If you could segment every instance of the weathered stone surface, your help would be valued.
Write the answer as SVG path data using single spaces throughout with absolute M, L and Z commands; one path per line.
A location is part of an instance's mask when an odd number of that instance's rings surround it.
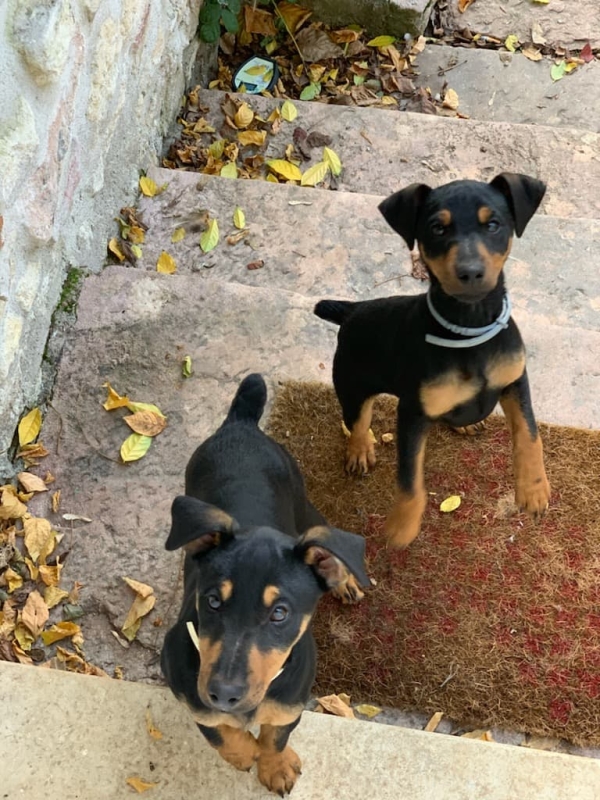
M 434 94 L 440 92 L 445 82 L 457 92 L 460 100 L 460 112 L 480 121 L 522 123 L 585 129 L 600 133 L 600 117 L 592 112 L 600 81 L 600 62 L 596 61 L 583 65 L 559 82 L 553 82 L 549 72 L 554 61 L 546 59 L 534 63 L 520 53 L 431 45 L 419 54 L 416 65 L 419 76 L 416 81 L 417 85 L 430 88 Z
M 567 0 L 553 0 L 546 4 L 516 0 L 477 0 L 462 14 L 458 9 L 459 0 L 448 0 L 447 24 L 458 30 L 468 27 L 471 31 L 490 35 L 502 39 L 511 34 L 516 34 L 521 42 L 531 41 L 531 28 L 533 24 L 539 25 L 545 38 L 549 44 L 556 44 L 580 49 L 588 40 L 594 48 L 600 47 L 600 7 L 596 0 L 578 0 L 574 3 Z
M 166 190 L 154 198 L 143 198 L 139 204 L 148 229 L 141 267 L 155 272 L 158 255 L 164 250 L 174 256 L 180 273 L 194 272 L 202 286 L 222 279 L 262 288 L 278 288 L 316 297 L 337 295 L 354 299 L 424 291 L 426 286 L 410 277 L 412 262 L 404 241 L 387 225 L 377 208 L 383 197 L 372 195 L 311 190 L 291 185 L 277 185 L 256 181 L 241 181 L 155 168 L 149 173 L 159 185 L 167 184 Z M 515 239 L 505 272 L 515 305 L 528 315 L 541 316 L 554 324 L 600 331 L 600 222 L 594 220 L 564 219 L 535 215 L 521 239 Z M 188 232 L 184 240 L 173 245 L 170 239 L 175 228 L 192 224 L 202 208 L 218 219 L 222 240 L 214 251 L 204 255 L 199 246 L 199 233 Z M 243 207 L 250 232 L 247 241 L 230 247 L 225 237 L 235 230 L 231 218 L 236 205 Z M 248 263 L 263 259 L 262 269 L 247 270 Z
M 68 0 L 22 0 L 13 4 L 13 14 L 11 22 L 12 35 L 18 50 L 29 68 L 37 84 L 42 86 L 55 81 L 61 76 L 67 62 L 70 46 L 75 30 L 75 21 Z
M 435 0 L 355 0 L 350 4 L 342 0 L 305 0 L 304 5 L 315 9 L 320 20 L 344 27 L 351 23 L 360 25 L 375 36 L 382 34 L 401 36 L 407 33 L 416 36 L 422 34 L 429 20 Z
M 282 158 L 296 126 L 329 134 L 332 139 L 331 147 L 338 153 L 344 166 L 339 188 L 348 191 L 376 194 L 388 194 L 415 181 L 436 186 L 451 180 L 463 178 L 489 180 L 502 171 L 522 172 L 544 180 L 549 188 L 541 209 L 546 213 L 562 217 L 600 217 L 600 134 L 578 129 L 482 122 L 370 108 L 338 106 L 296 101 L 299 114 L 294 123 L 284 123 L 278 135 L 270 138 L 266 153 L 268 158 Z M 211 118 L 220 128 L 222 93 L 208 92 L 201 93 L 201 102 L 210 108 Z M 282 102 L 259 97 L 246 100 L 265 115 Z M 322 150 L 315 148 L 311 164 L 322 159 Z
M 195 275 L 167 276 L 115 267 L 87 280 L 80 300 L 78 322 L 65 353 L 42 439 L 54 454 L 44 465 L 57 476 L 56 486 L 62 489 L 61 510 L 90 517 L 93 523 L 75 528 L 63 575 L 66 584 L 76 579 L 86 584 L 82 597 L 86 613 L 83 623 L 87 657 L 109 669 L 121 663 L 128 679 L 155 679 L 159 666 L 151 659 L 177 609 L 180 557 L 164 551 L 173 497 L 182 490 L 185 465 L 196 446 L 220 424 L 242 375 L 258 370 L 268 378 L 271 395 L 277 380 L 293 378 L 328 379 L 331 367 L 333 333 L 312 314 L 313 300 L 296 294 L 216 282 L 208 284 Z M 134 400 L 156 403 L 168 417 L 168 426 L 141 461 L 126 466 L 119 463 L 119 447 L 130 432 L 118 411 L 107 413 L 102 407 L 106 381 Z M 133 597 L 121 578 L 125 575 L 152 584 L 157 595 L 156 609 L 143 624 L 137 638 L 147 653 L 137 643 L 125 651 L 109 632 L 122 623 Z M 185 354 L 192 357 L 193 373 L 189 379 L 182 378 L 181 363 Z M 58 514 L 49 516 L 63 531 L 69 528 Z M 160 629 L 151 625 L 159 616 L 164 622 Z
M 3 202 L 7 202 L 33 157 L 39 144 L 39 140 L 35 125 L 35 117 L 31 105 L 24 97 L 19 97 L 15 103 L 13 112 L 0 124 L 0 197 Z
M 2 727 L 5 763 L 12 765 L 4 777 L 3 790 L 9 798 L 80 800 L 119 800 L 133 796 L 125 780 L 135 774 L 157 785 L 147 793 L 166 800 L 196 797 L 212 800 L 265 800 L 271 796 L 256 780 L 256 770 L 240 773 L 224 761 L 200 736 L 187 709 L 165 687 L 151 687 L 0 662 L 0 691 L 4 700 Z M 595 760 L 501 744 L 497 744 L 306 712 L 289 742 L 302 759 L 302 773 L 293 791 L 294 800 L 330 800 L 336 798 L 359 800 L 396 800 L 400 795 L 413 800 L 473 800 L 476 796 L 491 800 L 513 800 L 517 797 L 556 800 L 572 796 L 582 800 L 595 800 L 600 779 L 600 764 Z M 164 738 L 156 741 L 147 734 L 146 713 Z M 51 748 L 48 744 L 49 697 L 51 702 L 54 735 Z

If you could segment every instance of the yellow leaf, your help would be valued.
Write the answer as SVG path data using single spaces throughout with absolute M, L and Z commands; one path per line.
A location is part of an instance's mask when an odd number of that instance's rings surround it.
M 285 100 L 281 108 L 281 115 L 286 121 L 291 122 L 295 120 L 298 116 L 298 112 L 296 107 L 290 100 Z
M 127 237 L 129 241 L 136 245 L 143 244 L 145 239 L 145 233 L 143 229 L 137 226 L 131 226 L 128 233 Z
M 223 154 L 226 143 L 225 139 L 219 139 L 211 144 L 208 148 L 208 153 L 216 160 L 220 159 Z
M 153 594 L 154 590 L 151 586 L 148 585 L 131 578 L 124 576 L 123 579 L 126 583 L 134 592 L 142 597 L 142 598 L 146 598 Z
M 138 594 L 129 610 L 127 617 L 121 629 L 124 636 L 130 641 L 134 639 L 139 629 L 142 618 L 148 614 L 154 607 L 157 598 L 152 594 L 144 598 Z
M 266 177 L 266 181 L 269 182 L 275 183 L 279 183 L 278 178 L 277 180 L 276 176 L 271 173 L 269 173 Z
M 452 495 L 445 499 L 440 505 L 440 510 L 445 513 L 448 513 L 456 510 L 461 504 L 461 500 L 460 496 L 456 495 Z
M 26 492 L 44 492 L 48 491 L 48 488 L 44 482 L 40 477 L 28 472 L 20 472 L 17 477 Z
M 494 741 L 491 731 L 482 729 L 478 729 L 462 734 L 461 733 L 461 738 L 473 739 L 478 740 L 492 742 Z M 555 746 L 557 740 L 551 739 Z M 524 746 L 528 746 L 526 743 Z
M 540 4 L 547 4 L 551 1 L 549 0 L 533 0 L 533 2 Z
M 159 740 L 163 738 L 163 734 L 153 723 L 151 715 L 149 708 L 146 713 L 146 725 L 148 733 L 154 740 Z
M 125 256 L 122 252 L 119 246 L 117 238 L 113 237 L 108 244 L 108 250 L 121 262 L 125 261 Z
M 23 585 L 23 578 L 16 572 L 10 567 L 8 567 L 3 574 L 7 584 L 8 592 L 11 593 Z
M 127 406 L 130 401 L 127 396 L 120 396 L 111 386 L 109 382 L 103 384 L 103 388 L 107 388 L 108 396 L 103 406 L 107 411 L 114 410 L 114 409 Z
M 453 110 L 457 110 L 459 106 L 459 98 L 457 92 L 450 88 L 446 90 L 445 96 L 443 102 L 443 107 L 449 108 Z
M 512 35 L 507 36 L 505 40 L 504 44 L 507 50 L 514 53 L 519 44 L 518 36 L 514 34 L 510 34 Z
M 568 74 L 575 70 L 578 66 L 578 62 L 573 60 L 571 61 L 567 61 L 565 65 L 565 72 Z
M 238 175 L 238 170 L 236 164 L 233 162 L 228 162 L 221 168 L 220 172 L 220 176 L 232 179 L 236 179 Z
M 14 631 L 14 636 L 24 652 L 30 650 L 33 643 L 37 637 L 33 635 L 33 634 L 24 623 L 20 621 L 17 624 Z
M 32 442 L 38 435 L 40 431 L 42 419 L 40 410 L 36 407 L 29 412 L 19 423 L 18 428 L 19 445 L 23 446 Z
M 209 220 L 207 228 L 202 234 L 200 238 L 200 246 L 203 252 L 207 253 L 213 250 L 219 242 L 219 233 L 218 222 L 216 218 Z
M 25 556 L 24 559 L 29 571 L 31 580 L 37 580 L 39 575 L 39 568 L 33 562 L 29 557 Z
M 233 218 L 233 222 L 236 228 L 240 230 L 244 229 L 246 224 L 244 211 L 238 206 L 234 210 Z
M 60 505 L 61 490 L 59 489 L 52 494 L 51 500 L 51 504 L 53 513 L 58 513 Z
M 166 426 L 166 418 L 162 415 L 147 411 L 138 411 L 131 415 L 124 417 L 124 422 L 136 433 L 147 436 L 154 437 L 161 433 Z
M 267 133 L 264 129 L 260 131 L 240 131 L 237 138 L 241 145 L 245 146 L 252 145 L 261 147 L 265 142 Z
M 182 240 L 183 240 L 186 234 L 185 228 L 182 227 L 175 229 L 171 237 L 171 243 L 177 243 Z
M 50 585 L 45 587 L 44 595 L 44 599 L 47 606 L 51 609 L 67 598 L 69 593 L 65 590 L 61 589 L 54 585 Z
M 2 487 L 2 500 L 0 506 L 0 520 L 18 519 L 23 518 L 27 511 L 27 506 L 18 499 L 13 486 L 9 486 Z
M 244 101 L 238 109 L 234 116 L 234 122 L 238 128 L 247 128 L 251 123 L 254 118 L 254 113 L 247 103 Z
M 156 782 L 147 782 L 143 780 L 137 776 L 133 776 L 126 779 L 126 783 L 134 789 L 139 793 L 142 793 L 157 786 L 159 784 Z
M 283 159 L 275 159 L 267 162 L 267 166 L 274 172 L 280 175 L 287 180 L 294 181 L 302 181 L 302 174 L 298 167 Z
M 367 704 L 361 704 L 355 707 L 355 711 L 359 713 L 364 716 L 366 716 L 370 719 L 376 716 L 381 713 L 382 709 L 376 706 Z
M 188 355 L 183 358 L 182 364 L 182 376 L 185 378 L 189 378 L 192 374 L 192 361 L 191 356 Z
M 433 714 L 424 728 L 425 731 L 430 732 L 435 731 L 444 715 L 442 711 L 438 711 Z
M 33 636 L 34 640 L 39 636 L 49 618 L 49 610 L 44 600 L 36 589 L 28 595 L 26 603 L 21 612 L 20 621 L 26 626 Z M 21 647 L 24 646 L 20 641 Z
M 152 443 L 152 438 L 148 436 L 135 433 L 133 433 L 121 444 L 120 453 L 121 457 L 124 462 L 132 462 L 140 459 L 146 454 Z
M 43 582 L 47 586 L 58 586 L 63 564 L 58 563 L 54 566 L 40 565 L 39 570 L 40 576 Z
M 50 541 L 54 541 L 54 535 L 49 520 L 32 517 L 28 519 L 25 519 L 23 524 L 24 530 L 24 542 L 28 552 L 33 562 L 37 561 L 43 551 L 45 551 Z
M 281 112 L 279 108 L 275 108 L 271 113 L 267 119 L 266 121 L 269 123 L 272 123 L 281 118 Z M 302 65 L 300 65 L 301 67 L 302 69 Z
M 164 417 L 165 416 L 156 405 L 147 403 L 138 403 L 129 401 L 127 404 L 127 408 L 134 413 L 140 411 L 147 411 L 152 412 Z
M 398 105 L 398 101 L 393 97 L 389 95 L 382 96 L 380 101 L 382 105 L 388 105 L 386 106 L 394 105 Z
M 141 190 L 144 195 L 150 197 L 154 197 L 158 192 L 158 188 L 155 182 L 150 178 L 146 176 L 142 176 L 139 181 L 139 185 Z
M 325 160 L 314 165 L 308 169 L 306 171 L 302 176 L 301 181 L 301 186 L 314 186 L 323 181 L 329 170 L 329 164 Z
M 173 274 L 176 270 L 176 263 L 172 256 L 165 251 L 163 251 L 159 257 L 157 261 L 157 272 L 164 274 Z
M 51 628 L 46 631 L 42 632 L 41 637 L 45 645 L 47 646 L 57 641 L 79 634 L 81 630 L 80 626 L 70 621 L 61 621 L 52 626 Z
M 376 37 L 367 42 L 367 46 L 374 47 L 386 47 L 394 44 L 396 40 L 395 36 L 384 35 Z
M 336 152 L 325 146 L 323 150 L 323 160 L 329 167 L 333 175 L 337 177 L 341 174 L 342 168 L 342 164 L 340 159 Z

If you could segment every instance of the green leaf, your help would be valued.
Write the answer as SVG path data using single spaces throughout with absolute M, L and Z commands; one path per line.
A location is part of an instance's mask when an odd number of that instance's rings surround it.
M 207 253 L 213 250 L 219 242 L 219 231 L 217 218 L 214 219 L 210 219 L 207 229 L 203 232 L 200 238 L 200 246 L 203 252 Z
M 301 184 L 303 186 L 314 186 L 323 181 L 329 170 L 329 165 L 324 160 L 312 166 L 302 175 Z
M 131 250 L 133 254 L 134 254 L 137 259 L 141 258 L 143 253 L 142 249 L 139 245 L 135 244 L 131 246 Z
M 396 42 L 396 38 L 394 36 L 386 35 L 382 35 L 371 39 L 368 43 L 367 41 L 367 46 L 374 47 L 385 47 L 390 46 Z
M 205 24 L 210 25 L 218 24 L 221 16 L 221 5 L 213 0 L 206 0 L 200 11 L 199 17 L 199 21 L 201 25 Z
M 120 452 L 121 457 L 124 462 L 131 462 L 141 459 L 148 451 L 152 442 L 152 437 L 146 436 L 141 434 L 133 433 L 124 441 L 121 447 Z
M 219 38 L 220 34 L 220 25 L 218 21 L 215 23 L 207 23 L 202 25 L 200 29 L 200 38 L 205 42 L 211 44 L 217 42 Z
M 363 76 L 358 75 L 354 75 L 353 80 L 354 84 L 358 86 L 362 85 L 365 81 L 365 77 Z
M 234 14 L 239 14 L 241 7 L 241 0 L 227 0 L 227 4 L 230 11 Z
M 231 33 L 237 33 L 239 29 L 239 25 L 237 17 L 230 9 L 224 8 L 221 14 L 221 21 L 226 30 Z
M 281 115 L 286 121 L 291 122 L 295 120 L 298 116 L 298 112 L 296 107 L 291 101 L 287 100 L 282 104 L 281 110 Z
M 551 77 L 553 81 L 557 81 L 563 78 L 567 71 L 566 66 L 565 60 L 563 60 L 557 64 L 553 64 L 551 71 Z
M 226 143 L 224 139 L 220 139 L 213 142 L 208 148 L 208 153 L 215 159 L 219 159 L 223 155 L 224 149 Z
M 321 83 L 314 83 L 310 82 L 302 91 L 300 95 L 300 100 L 312 100 L 321 93 Z
M 227 178 L 236 179 L 238 175 L 237 165 L 233 162 L 229 162 L 221 168 L 220 175 Z
M 190 355 L 184 357 L 182 364 L 182 376 L 185 378 L 189 378 L 192 373 L 192 361 Z
M 233 222 L 236 228 L 240 230 L 244 229 L 246 224 L 244 211 L 238 206 L 234 210 L 233 218 Z
M 342 168 L 342 164 L 340 159 L 336 152 L 325 146 L 323 150 L 323 161 L 328 164 L 331 171 L 333 175 L 337 177 L 341 174 Z

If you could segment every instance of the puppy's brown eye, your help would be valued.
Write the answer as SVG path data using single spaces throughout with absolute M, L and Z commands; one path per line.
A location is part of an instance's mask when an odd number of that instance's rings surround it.
M 497 233 L 500 227 L 499 221 L 493 219 L 488 221 L 486 226 L 488 231 L 491 233 Z
M 210 609 L 214 611 L 218 610 L 222 606 L 222 602 L 220 598 L 217 594 L 209 594 L 206 598 L 207 603 Z
M 272 611 L 270 617 L 270 621 L 275 623 L 279 623 L 284 621 L 287 617 L 289 612 L 285 606 L 281 605 L 277 605 Z
M 434 222 L 431 226 L 431 230 L 434 235 L 441 237 L 445 235 L 447 230 L 445 226 L 438 222 Z

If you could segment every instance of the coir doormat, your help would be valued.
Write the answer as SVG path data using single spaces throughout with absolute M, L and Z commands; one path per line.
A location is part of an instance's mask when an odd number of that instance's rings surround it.
M 366 535 L 368 571 L 376 583 L 358 606 L 345 607 L 328 597 L 322 601 L 314 622 L 320 657 L 316 690 L 320 695 L 346 691 L 355 700 L 426 712 L 442 711 L 458 721 L 562 737 L 579 744 L 600 745 L 600 433 L 550 425 L 541 425 L 547 469 L 553 492 L 550 509 L 538 524 L 514 509 L 510 438 L 503 418 L 491 417 L 482 436 L 466 438 L 440 426 L 432 429 L 428 440 L 425 472 L 429 501 L 420 536 L 403 552 L 387 550 L 381 524 L 394 496 L 395 443 L 381 444 L 382 433 L 395 433 L 395 400 L 384 396 L 376 402 L 373 429 L 379 441 L 376 466 L 367 477 L 348 477 L 343 470 L 345 446 L 339 407 L 332 389 L 321 385 L 290 382 L 283 386 L 274 403 L 269 430 L 299 461 L 311 499 L 332 525 Z M 461 495 L 461 506 L 453 513 L 441 513 L 439 504 L 450 495 Z

